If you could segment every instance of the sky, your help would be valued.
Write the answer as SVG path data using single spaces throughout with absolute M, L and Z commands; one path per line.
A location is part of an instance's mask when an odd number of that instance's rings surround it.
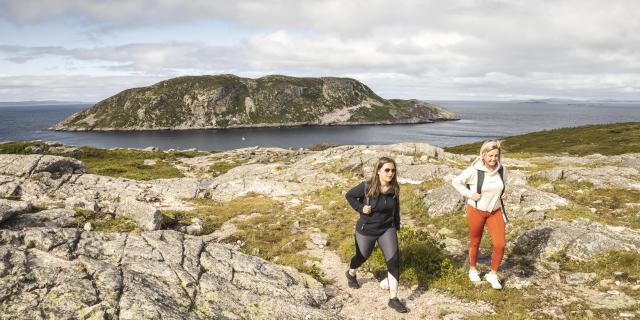
M 304 77 L 334 76 L 356 78 L 385 98 L 436 100 L 511 100 L 552 98 L 590 100 L 640 100 L 640 0 L 574 0 L 502 1 L 457 0 L 437 1 L 415 0 L 189 0 L 110 0 L 0 0 L 0 101 L 53 100 L 97 102 L 128 88 L 146 86 L 177 76 L 229 74 L 252 78 L 275 74 Z

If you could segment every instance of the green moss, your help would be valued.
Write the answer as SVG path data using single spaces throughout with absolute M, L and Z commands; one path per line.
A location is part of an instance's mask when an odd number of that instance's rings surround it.
M 526 157 L 543 154 L 559 154 L 566 153 L 580 156 L 598 153 L 605 155 L 614 155 L 640 152 L 640 123 L 636 122 L 582 126 L 581 127 L 565 128 L 537 132 L 504 138 L 504 149 L 511 157 L 513 152 L 518 156 Z M 472 155 L 477 154 L 483 142 L 474 143 L 445 148 L 447 152 L 467 154 Z

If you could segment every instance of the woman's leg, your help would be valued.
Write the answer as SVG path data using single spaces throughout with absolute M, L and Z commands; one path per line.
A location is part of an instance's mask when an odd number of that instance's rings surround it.
M 497 272 L 503 258 L 505 245 L 506 245 L 505 232 L 505 223 L 502 217 L 502 213 L 498 211 L 488 217 L 486 223 L 488 228 L 492 243 L 492 257 L 491 268 L 493 272 Z
M 354 256 L 352 257 L 350 265 L 350 272 L 354 275 L 355 269 L 361 266 L 366 260 L 370 255 L 373 250 L 377 236 L 368 236 L 355 232 L 355 243 L 356 251 Z
M 468 228 L 470 237 L 469 246 L 469 262 L 470 268 L 475 269 L 477 260 L 478 251 L 481 240 L 485 222 L 487 217 L 481 212 L 472 206 L 467 204 L 466 208 Z
M 378 243 L 386 262 L 388 270 L 388 280 L 390 295 L 391 299 L 397 297 L 399 276 L 400 271 L 399 268 L 399 255 L 397 233 L 395 228 L 389 228 L 385 233 L 378 238 Z

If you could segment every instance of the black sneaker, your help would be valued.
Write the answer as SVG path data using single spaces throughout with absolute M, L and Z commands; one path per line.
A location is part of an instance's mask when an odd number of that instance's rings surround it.
M 396 298 L 389 299 L 388 304 L 388 306 L 400 313 L 406 313 L 409 311 L 408 310 L 404 304 L 396 297 Z
M 360 286 L 357 281 L 357 277 L 350 274 L 348 270 L 347 270 L 345 274 L 348 282 L 348 286 L 351 288 L 356 289 L 360 288 Z

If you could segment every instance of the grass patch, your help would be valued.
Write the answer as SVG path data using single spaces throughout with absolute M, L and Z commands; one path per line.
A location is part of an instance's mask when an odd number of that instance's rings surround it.
M 522 135 L 507 137 L 503 139 L 505 152 L 513 153 L 518 153 L 522 156 L 530 157 L 534 155 L 545 154 L 557 154 L 566 153 L 581 156 L 592 154 L 615 155 L 640 152 L 640 122 L 630 122 L 622 123 L 598 125 L 592 125 L 535 132 Z M 483 142 L 474 143 L 445 148 L 447 152 L 476 155 Z
M 76 227 L 82 229 L 87 222 L 91 223 L 95 231 L 104 232 L 142 232 L 143 230 L 133 220 L 123 217 L 118 217 L 112 218 L 104 213 L 95 213 L 91 211 L 76 209 L 76 213 L 74 217 Z
M 210 166 L 209 167 L 207 171 L 214 177 L 220 176 L 221 175 L 236 167 L 241 165 L 242 164 L 232 162 L 224 161 L 219 161 Z
M 614 250 L 600 255 L 592 260 L 586 262 L 582 261 L 573 261 L 561 255 L 553 259 L 560 263 L 562 269 L 571 272 L 591 272 L 596 273 L 600 279 L 606 278 L 613 279 L 615 272 L 620 271 L 625 273 L 627 278 L 633 281 L 640 279 L 640 253 L 629 251 Z
M 309 238 L 306 234 L 299 232 L 293 228 L 294 217 L 287 213 L 279 213 L 256 216 L 246 220 L 236 223 L 236 227 L 240 230 L 233 235 L 233 239 L 240 239 L 246 243 L 241 250 L 248 254 L 256 254 L 267 260 L 276 262 L 280 264 L 291 266 L 314 277 L 321 282 L 326 282 L 322 275 L 320 270 L 313 261 L 318 259 L 313 259 L 300 254 L 306 248 L 305 241 Z
M 237 198 L 227 202 L 220 202 L 209 199 L 195 199 L 191 201 L 195 205 L 195 209 L 188 211 L 173 211 L 167 210 L 161 212 L 164 216 L 163 228 L 171 228 L 177 225 L 187 225 L 191 224 L 191 219 L 198 217 L 202 220 L 203 234 L 209 234 L 216 230 L 226 221 L 240 215 L 248 215 L 252 213 L 269 214 L 283 210 L 283 206 L 278 202 L 270 198 L 256 194 L 250 194 L 245 196 Z
M 121 149 L 109 150 L 90 147 L 82 147 L 76 148 L 81 152 L 76 155 L 62 154 L 49 152 L 49 146 L 41 142 L 11 142 L 0 145 L 0 153 L 7 154 L 33 154 L 35 150 L 39 154 L 56 155 L 75 158 L 83 162 L 87 169 L 88 173 L 114 177 L 119 177 L 137 180 L 147 180 L 167 178 L 178 178 L 183 176 L 179 170 L 171 164 L 179 158 L 188 158 L 198 156 L 204 154 L 199 152 L 185 151 L 180 151 L 167 153 L 163 152 L 152 152 L 139 150 Z M 145 159 L 149 159 L 156 160 L 156 164 L 151 166 L 143 164 Z
M 432 287 L 443 291 L 453 295 L 461 299 L 471 301 L 484 301 L 490 303 L 497 314 L 491 315 L 491 319 L 531 319 L 530 311 L 539 306 L 540 302 L 536 296 L 540 293 L 536 289 L 530 288 L 525 291 L 507 288 L 500 290 L 494 290 L 489 285 L 485 284 L 478 286 L 471 284 L 468 279 L 468 271 L 466 266 L 454 266 L 453 264 L 443 265 L 443 269 L 440 271 L 442 275 L 432 283 Z M 470 319 L 486 319 L 486 316 L 472 317 Z
M 635 228 L 640 228 L 640 216 L 637 215 L 637 207 L 629 206 L 630 203 L 638 203 L 640 196 L 640 190 L 632 190 L 616 188 L 594 188 L 592 183 L 586 182 L 564 181 L 557 181 L 552 183 L 555 189 L 555 193 L 575 203 L 577 206 L 551 211 L 552 215 L 559 217 L 565 220 L 572 219 L 579 217 L 585 217 L 595 221 L 612 225 L 620 225 Z M 539 179 L 532 184 L 542 184 L 544 180 Z M 594 214 L 587 208 L 594 208 L 598 211 Z M 585 208 L 577 208 L 582 205 Z

